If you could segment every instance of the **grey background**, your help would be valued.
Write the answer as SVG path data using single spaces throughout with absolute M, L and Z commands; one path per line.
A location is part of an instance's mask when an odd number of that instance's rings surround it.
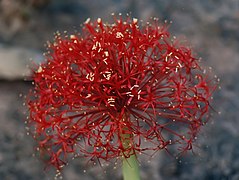
M 147 0 L 64 0 L 0 0 L 0 130 L 0 180 L 27 180 L 54 179 L 56 174 L 53 170 L 43 171 L 44 165 L 34 154 L 34 143 L 31 137 L 27 135 L 24 123 L 27 109 L 23 106 L 24 100 L 19 94 L 25 95 L 31 87 L 31 83 L 23 79 L 29 76 L 29 67 L 32 63 L 28 58 L 32 58 L 34 62 L 39 63 L 43 58 L 42 54 L 45 50 L 44 43 L 53 39 L 53 33 L 58 30 L 72 32 L 80 30 L 80 26 L 89 16 L 92 20 L 100 17 L 105 21 L 112 21 L 111 12 L 125 14 L 131 11 L 131 16 L 148 21 L 153 15 L 161 20 L 172 20 L 170 31 L 178 37 L 185 37 L 202 59 L 202 64 L 213 68 L 213 73 L 221 79 L 220 85 L 222 90 L 217 90 L 214 96 L 213 106 L 218 113 L 214 114 L 210 122 L 202 131 L 198 138 L 197 145 L 194 150 L 195 154 L 189 153 L 180 159 L 174 159 L 163 152 L 158 153 L 153 158 L 147 157 L 141 157 L 141 175 L 143 180 L 149 179 L 158 180 L 162 179 L 171 180 L 178 179 L 187 180 L 239 180 L 239 75 L 238 71 L 239 67 L 239 0 L 233 0 Z M 76 159 L 69 164 L 58 178 L 62 177 L 67 180 L 122 179 L 120 165 L 110 164 L 103 167 L 89 165 L 82 159 Z

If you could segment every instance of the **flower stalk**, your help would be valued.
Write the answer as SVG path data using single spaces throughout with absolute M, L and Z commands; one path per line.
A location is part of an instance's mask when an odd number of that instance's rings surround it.
M 139 169 L 139 167 L 137 159 L 135 154 L 133 155 L 132 155 L 128 158 L 123 157 L 123 166 L 122 168 L 124 180 L 140 180 Z
M 121 135 L 121 139 L 123 146 L 124 150 L 128 153 L 127 154 L 123 154 L 123 164 L 122 168 L 123 176 L 124 180 L 140 180 L 139 166 L 138 164 L 137 157 L 135 153 L 132 149 L 133 143 L 133 137 L 128 128 L 126 127 L 124 127 Z M 123 116 L 123 121 L 125 121 L 124 117 Z M 129 150 L 129 154 L 128 152 Z

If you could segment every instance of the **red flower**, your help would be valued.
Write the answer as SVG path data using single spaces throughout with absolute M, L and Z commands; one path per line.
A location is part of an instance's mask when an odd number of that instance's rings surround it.
M 112 24 L 105 24 L 99 19 L 95 22 L 85 21 L 82 35 L 73 35 L 63 38 L 57 35 L 54 43 L 49 45 L 50 51 L 46 60 L 34 74 L 33 79 L 36 86 L 29 96 L 28 104 L 30 111 L 29 125 L 35 138 L 39 143 L 39 149 L 48 153 L 50 158 L 49 162 L 59 168 L 67 162 L 68 154 L 106 160 L 123 156 L 128 157 L 133 154 L 137 154 L 147 150 L 153 150 L 168 149 L 171 145 L 176 145 L 179 151 L 183 152 L 192 148 L 192 144 L 201 127 L 206 121 L 208 116 L 209 104 L 215 85 L 210 83 L 198 64 L 198 59 L 193 56 L 191 49 L 173 40 L 165 25 L 161 27 L 156 20 L 152 25 L 148 24 L 140 28 L 136 19 L 123 21 L 121 18 Z M 147 147 L 141 146 L 143 140 L 149 142 Z M 126 140 L 127 146 L 123 145 Z

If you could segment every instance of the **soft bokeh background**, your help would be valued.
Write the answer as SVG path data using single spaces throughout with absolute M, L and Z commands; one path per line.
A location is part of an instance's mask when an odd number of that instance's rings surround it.
M 197 142 L 194 155 L 189 154 L 180 159 L 173 159 L 162 152 L 151 158 L 142 157 L 141 174 L 143 180 L 151 179 L 156 180 L 175 180 L 179 179 L 184 180 L 239 180 L 239 174 L 239 47 L 239 0 L 202 0 L 198 1 L 190 0 L 62 0 L 0 0 L 0 180 L 27 180 L 54 179 L 56 173 L 52 171 L 43 172 L 44 164 L 33 155 L 34 142 L 26 133 L 24 122 L 25 115 L 23 113 L 27 109 L 23 106 L 24 100 L 18 94 L 26 94 L 31 87 L 31 83 L 23 80 L 29 73 L 27 65 L 31 64 L 29 60 L 31 57 L 37 64 L 43 59 L 44 44 L 48 40 L 52 40 L 54 32 L 58 30 L 72 32 L 76 29 L 80 29 L 80 25 L 89 17 L 93 19 L 100 17 L 106 21 L 112 21 L 111 12 L 125 14 L 130 11 L 132 16 L 147 21 L 153 16 L 157 17 L 161 20 L 173 20 L 170 31 L 177 36 L 187 38 L 195 50 L 202 58 L 203 65 L 213 67 L 213 71 L 221 80 L 221 90 L 216 92 L 214 98 L 214 107 L 219 114 L 215 113 L 211 122 L 203 130 Z M 73 180 L 122 179 L 119 167 L 115 168 L 112 164 L 107 167 L 92 167 L 83 160 L 79 159 L 73 161 L 66 167 L 61 176 L 67 180 Z

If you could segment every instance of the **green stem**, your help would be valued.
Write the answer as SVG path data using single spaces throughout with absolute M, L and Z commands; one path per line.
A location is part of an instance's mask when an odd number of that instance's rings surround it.
M 124 152 L 123 155 L 123 167 L 122 165 L 123 176 L 124 180 L 140 180 L 139 169 L 138 161 L 137 160 L 136 155 L 133 151 L 131 147 L 132 147 L 134 143 L 132 142 L 133 140 L 132 132 L 126 127 L 123 127 L 122 130 L 121 135 L 121 139 L 123 146 L 126 151 L 131 149 L 132 150 L 124 155 Z M 125 121 L 127 119 L 128 119 L 126 114 L 122 119 L 122 121 Z M 130 155 L 128 158 L 129 153 Z M 127 154 L 127 157 L 125 156 Z
M 138 160 L 137 162 L 136 155 L 132 155 L 128 158 L 124 158 L 123 161 L 123 168 L 122 166 L 124 180 L 140 180 L 139 169 Z

